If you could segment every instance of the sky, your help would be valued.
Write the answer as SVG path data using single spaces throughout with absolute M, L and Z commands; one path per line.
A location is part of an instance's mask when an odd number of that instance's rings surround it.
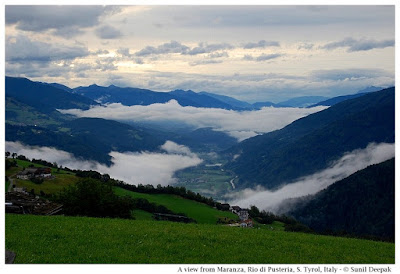
M 275 6 L 268 5 L 256 6 L 159 6 L 109 6 L 105 5 L 79 6 L 19 6 L 5 5 L 5 75 L 24 77 L 37 81 L 61 83 L 70 87 L 87 86 L 94 83 L 105 86 L 111 85 L 137 87 L 160 91 L 179 89 L 210 92 L 227 95 L 247 102 L 268 101 L 277 102 L 299 96 L 320 95 L 330 97 L 353 93 L 371 85 L 385 87 L 394 85 L 395 75 L 395 6 Z

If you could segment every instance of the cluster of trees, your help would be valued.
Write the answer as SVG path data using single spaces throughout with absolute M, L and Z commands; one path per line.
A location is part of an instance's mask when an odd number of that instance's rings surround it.
M 75 170 L 73 171 L 77 177 L 87 178 L 91 178 L 99 180 L 105 182 L 114 181 L 116 180 L 111 179 L 110 175 L 106 174 L 102 174 L 96 171 L 90 170 L 89 171 L 83 170 L 85 171 L 79 170 Z
M 5 164 L 6 171 L 7 170 L 11 168 L 11 167 L 15 167 L 17 166 L 17 162 L 14 160 L 6 159 Z
M 122 197 L 117 195 L 113 192 L 112 185 L 92 178 L 86 178 L 79 181 L 74 185 L 71 185 L 59 193 L 55 198 L 59 203 L 63 204 L 64 215 L 79 216 L 100 217 L 123 218 L 132 218 L 131 212 L 135 207 L 135 202 L 132 197 L 126 196 Z
M 10 153 L 8 150 L 5 154 L 6 158 L 10 157 L 10 155 L 13 159 L 17 158 L 17 159 L 26 161 L 38 164 L 49 167 L 54 168 L 62 168 L 62 166 L 58 167 L 57 163 L 56 162 L 52 163 L 41 159 L 36 159 L 34 158 L 31 160 L 25 156 L 23 155 L 19 155 L 16 153 Z M 6 163 L 7 165 L 7 162 L 13 162 L 9 159 L 7 159 Z M 15 163 L 14 167 L 15 166 L 17 165 L 16 161 L 14 159 L 13 163 Z M 71 171 L 71 170 L 67 168 L 63 168 L 66 169 L 64 170 Z M 6 167 L 7 169 L 7 166 Z

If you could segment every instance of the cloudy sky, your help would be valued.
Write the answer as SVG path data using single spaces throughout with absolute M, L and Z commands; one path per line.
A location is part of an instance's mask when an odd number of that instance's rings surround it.
M 277 102 L 294 97 L 308 95 L 333 96 L 352 93 L 371 85 L 384 87 L 394 85 L 395 59 L 395 6 L 176 6 L 17 6 L 5 5 L 5 75 L 27 77 L 35 81 L 56 82 L 72 87 L 91 84 L 139 87 L 160 91 L 169 91 L 175 89 L 187 89 L 225 94 L 248 102 L 263 101 Z

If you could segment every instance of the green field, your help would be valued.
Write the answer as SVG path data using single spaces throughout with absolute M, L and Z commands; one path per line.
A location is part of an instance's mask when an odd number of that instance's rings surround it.
M 134 216 L 135 220 L 148 221 L 154 221 L 153 216 L 153 214 L 149 212 L 142 210 L 134 210 L 133 213 L 133 218 Z
M 205 204 L 190 200 L 185 199 L 179 196 L 166 194 L 149 194 L 133 192 L 121 188 L 115 187 L 115 193 L 119 195 L 128 195 L 134 198 L 142 198 L 146 199 L 150 202 L 165 206 L 176 213 L 183 213 L 187 216 L 197 221 L 197 223 L 204 224 L 216 224 L 219 217 L 227 217 L 231 219 L 238 219 L 237 215 L 227 211 L 220 211 L 209 206 Z
M 260 229 L 249 229 L 201 224 L 184 224 L 180 223 L 131 220 L 78 217 L 20 215 L 6 214 L 6 238 L 5 245 L 7 249 L 16 252 L 16 263 L 83 263 L 192 264 L 198 263 L 205 264 L 309 264 L 313 263 L 324 264 L 375 264 L 380 263 L 393 264 L 395 260 L 395 245 L 391 243 L 378 242 L 365 240 L 266 230 Z

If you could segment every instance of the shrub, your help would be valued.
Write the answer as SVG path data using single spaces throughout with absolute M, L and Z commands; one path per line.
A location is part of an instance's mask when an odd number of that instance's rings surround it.
M 42 184 L 44 180 L 43 178 L 33 177 L 29 179 L 31 180 L 29 181 L 31 181 L 36 184 Z

